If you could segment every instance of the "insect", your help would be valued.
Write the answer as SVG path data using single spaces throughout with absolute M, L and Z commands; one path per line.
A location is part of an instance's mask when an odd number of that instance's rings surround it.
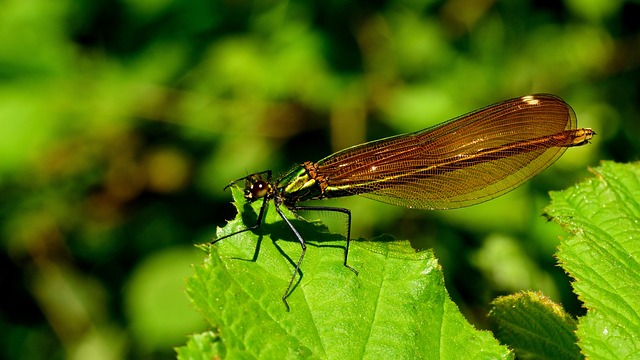
M 423 130 L 394 136 L 350 147 L 315 162 L 307 161 L 295 166 L 285 174 L 275 179 L 271 170 L 255 173 L 231 182 L 226 188 L 245 180 L 244 198 L 249 202 L 263 200 L 255 225 L 213 240 L 212 244 L 243 232 L 257 229 L 263 221 L 268 204 L 273 201 L 277 212 L 290 229 L 301 246 L 302 250 L 282 300 L 289 311 L 287 299 L 306 252 L 305 240 L 282 212 L 282 205 L 293 211 L 312 210 L 331 211 L 344 214 L 347 218 L 347 227 L 344 266 L 357 273 L 347 262 L 350 242 L 351 212 L 346 208 L 297 205 L 303 201 L 358 195 L 391 204 L 420 209 L 448 209 L 468 206 L 495 198 L 517 187 L 549 166 L 561 156 L 567 148 L 587 144 L 595 134 L 590 128 L 578 128 L 574 110 L 558 96 L 547 94 L 534 94 L 502 101 Z

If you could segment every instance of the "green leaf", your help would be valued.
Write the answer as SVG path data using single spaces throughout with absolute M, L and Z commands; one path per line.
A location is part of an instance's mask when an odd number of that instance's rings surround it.
M 215 333 L 211 331 L 207 331 L 200 334 L 191 335 L 186 345 L 178 348 L 176 348 L 177 356 L 178 360 L 210 360 L 220 358 L 221 353 L 220 348 L 220 341 L 219 337 L 215 335 Z
M 370 242 L 354 241 L 349 252 L 349 264 L 360 272 L 358 276 L 343 265 L 344 247 L 343 237 L 328 234 L 325 227 L 299 219 L 284 208 L 286 214 L 307 242 L 307 252 L 301 267 L 302 277 L 297 276 L 288 299 L 291 310 L 287 312 L 281 300 L 301 251 L 300 245 L 274 210 L 272 204 L 262 227 L 254 232 L 248 231 L 223 240 L 211 246 L 203 265 L 196 267 L 194 276 L 189 279 L 187 289 L 189 296 L 220 337 L 220 356 L 234 358 L 314 358 L 325 359 L 397 358 L 480 359 L 513 357 L 507 348 L 499 345 L 489 332 L 476 330 L 464 318 L 445 290 L 441 270 L 431 251 L 415 252 L 408 244 L 385 237 Z M 255 224 L 260 202 L 240 207 L 238 217 L 217 233 L 218 237 L 246 228 L 245 224 Z M 233 189 L 236 202 L 243 202 L 241 190 Z
M 562 266 L 575 280 L 572 286 L 587 309 L 587 314 L 579 319 L 578 328 L 579 345 L 586 356 L 592 359 L 636 358 L 640 351 L 640 253 L 640 165 L 636 163 L 623 165 L 604 161 L 600 167 L 591 170 L 596 176 L 572 188 L 551 194 L 553 202 L 546 210 L 553 220 L 561 224 L 571 235 L 562 241 L 557 256 Z
M 539 292 L 523 292 L 497 298 L 493 303 L 493 308 L 489 314 L 496 322 L 498 326 L 497 337 L 502 343 L 509 344 L 514 350 L 518 358 L 547 359 L 579 359 L 583 358 L 580 352 L 580 348 L 576 345 L 577 337 L 574 332 L 576 328 L 576 322 L 561 307 Z

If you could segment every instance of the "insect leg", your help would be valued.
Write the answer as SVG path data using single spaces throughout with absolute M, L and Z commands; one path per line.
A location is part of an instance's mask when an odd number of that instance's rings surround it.
M 345 251 L 344 262 L 344 266 L 351 270 L 358 276 L 358 271 L 352 267 L 347 263 L 349 250 L 350 241 L 351 223 L 351 212 L 349 209 L 336 207 L 314 206 L 296 206 L 291 209 L 297 211 L 321 211 L 338 212 L 346 215 L 347 219 L 347 231 Z
M 279 206 L 279 202 L 276 202 L 276 210 L 281 217 L 292 231 L 301 245 L 302 251 L 286 290 L 282 296 L 282 300 L 285 305 L 287 312 L 291 309 L 290 308 L 286 300 L 289 294 L 297 273 L 299 273 L 300 266 L 305 255 L 306 251 L 306 245 L 304 240 L 299 233 L 287 218 L 282 211 Z
M 268 197 L 264 197 L 256 222 L 256 224 L 230 234 L 225 235 L 217 239 L 212 240 L 209 244 L 212 245 L 222 240 L 247 231 L 252 231 L 260 227 L 261 225 L 268 206 L 268 201 L 269 201 Z

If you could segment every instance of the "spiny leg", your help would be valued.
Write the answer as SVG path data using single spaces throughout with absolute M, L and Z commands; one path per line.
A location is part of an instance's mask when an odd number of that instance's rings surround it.
M 351 221 L 351 213 L 349 209 L 336 207 L 314 206 L 296 206 L 291 209 L 297 211 L 321 211 L 338 212 L 343 214 L 347 216 L 347 231 L 345 251 L 344 261 L 343 265 L 358 275 L 358 271 L 352 267 L 347 263 L 349 250 L 350 241 Z
M 282 300 L 286 308 L 286 311 L 289 312 L 290 308 L 286 299 L 288 296 L 296 276 L 299 272 L 300 266 L 304 257 L 306 253 L 306 245 L 303 238 L 291 223 L 286 217 L 280 208 L 278 203 L 276 203 L 276 210 L 281 217 L 289 227 L 297 238 L 301 245 L 302 251 L 292 276 L 286 289 L 282 297 Z
M 219 241 L 224 239 L 247 231 L 251 231 L 259 228 L 265 215 L 268 202 L 271 198 L 270 196 L 264 196 L 263 201 L 255 225 L 247 227 L 244 229 L 221 237 L 210 242 L 209 244 L 212 245 Z M 225 190 L 230 187 L 243 180 L 248 181 L 248 179 L 257 175 L 260 176 L 265 174 L 267 179 L 266 181 L 270 183 L 272 175 L 272 170 L 267 170 L 259 173 L 255 173 L 233 181 L 228 184 L 224 189 Z M 245 186 L 245 199 L 246 197 L 247 188 Z M 248 200 L 251 202 L 256 199 L 252 200 Z
M 247 231 L 251 231 L 255 230 L 261 226 L 268 204 L 269 198 L 265 197 L 261 206 L 256 222 L 256 224 L 235 232 L 221 237 L 210 242 L 209 244 L 212 245 L 222 240 L 233 236 Z

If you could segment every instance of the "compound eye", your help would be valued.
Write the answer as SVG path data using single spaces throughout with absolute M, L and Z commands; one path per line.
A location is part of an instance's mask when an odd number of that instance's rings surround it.
M 267 195 L 268 191 L 268 183 L 265 181 L 260 180 L 252 184 L 250 190 L 251 198 L 253 199 L 257 199 L 262 198 Z

